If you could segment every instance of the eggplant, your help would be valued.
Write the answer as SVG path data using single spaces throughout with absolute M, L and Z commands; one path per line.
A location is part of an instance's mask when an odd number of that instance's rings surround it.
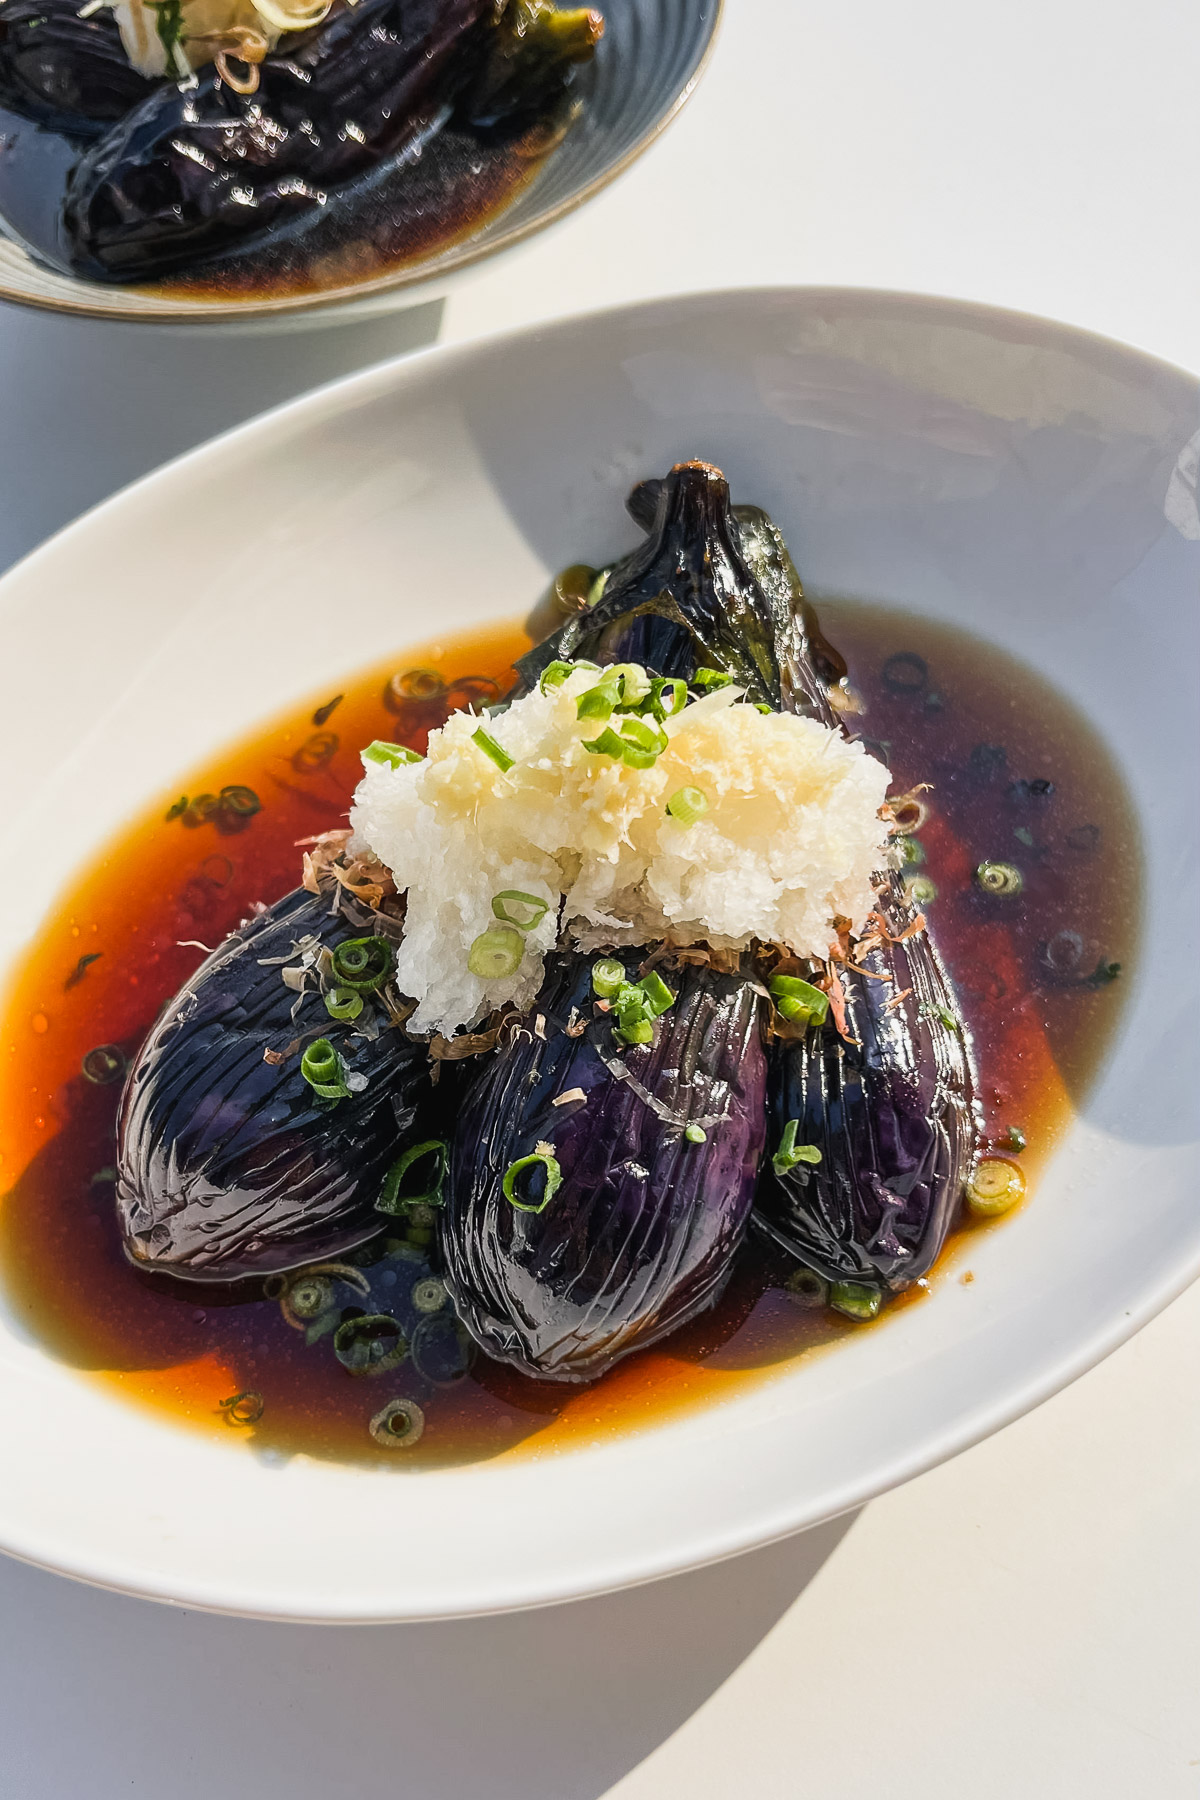
M 772 1045 L 769 1078 L 770 1145 L 779 1146 L 789 1121 L 796 1120 L 795 1143 L 817 1148 L 821 1161 L 784 1168 L 768 1163 L 756 1198 L 754 1222 L 770 1239 L 831 1282 L 852 1282 L 889 1291 L 901 1290 L 926 1273 L 939 1255 L 960 1198 L 975 1146 L 974 1085 L 967 1041 L 953 988 L 927 930 L 865 953 L 862 966 L 887 982 L 844 969 L 845 1036 L 831 1019 L 798 1040 Z M 897 938 L 914 920 L 897 877 L 890 876 L 880 900 L 880 915 Z M 908 993 L 898 1006 L 891 998 Z
M 847 1037 L 830 1021 L 798 1042 L 775 1040 L 769 1049 L 772 1144 L 777 1146 L 789 1119 L 798 1119 L 797 1141 L 820 1148 L 823 1161 L 764 1176 L 754 1215 L 756 1227 L 828 1279 L 897 1289 L 918 1278 L 936 1259 L 954 1215 L 976 1144 L 973 1076 L 964 1024 L 956 996 L 927 929 L 870 952 L 865 965 L 883 981 L 844 971 Z M 702 664 L 722 668 L 745 686 L 752 698 L 841 727 L 829 691 L 846 676 L 846 662 L 823 635 L 780 532 L 764 511 L 731 505 L 725 479 L 706 463 L 686 463 L 634 489 L 627 504 L 648 540 L 610 572 L 598 605 L 574 616 L 518 666 L 527 685 L 556 657 L 646 662 L 661 674 L 691 678 Z M 895 875 L 880 877 L 880 910 L 896 939 L 916 917 Z M 890 1011 L 887 1001 L 911 988 L 912 996 Z
M 696 460 L 676 465 L 661 483 L 644 483 L 631 495 L 630 512 L 647 530 L 646 542 L 612 569 L 597 605 L 573 616 L 548 640 L 521 659 L 516 667 L 528 688 L 554 659 L 587 658 L 600 663 L 637 661 L 662 676 L 691 679 L 701 666 L 731 674 L 752 700 L 780 710 L 784 704 L 781 680 L 785 670 L 795 696 L 812 690 L 811 711 L 832 721 L 833 715 L 812 661 L 802 615 L 792 609 L 789 584 L 775 580 L 765 588 L 746 554 L 725 477 L 714 466 Z
M 510 0 L 476 72 L 457 103 L 456 122 L 464 124 L 485 140 L 520 134 L 538 120 L 558 112 L 569 93 L 576 66 L 590 60 L 604 31 L 603 15 L 589 8 L 559 8 L 550 0 Z
M 72 269 L 93 279 L 115 282 L 156 279 L 235 248 L 240 249 L 327 201 L 329 195 L 412 146 L 442 119 L 483 48 L 491 0 L 359 0 L 262 60 L 254 94 L 237 93 L 210 67 L 194 86 L 173 84 L 158 90 L 96 144 L 74 169 L 63 205 L 64 256 Z
M 575 1383 L 593 1380 L 626 1355 L 664 1338 L 715 1302 L 728 1278 L 748 1221 L 765 1135 L 765 1065 L 758 993 L 750 980 L 690 966 L 667 976 L 676 1001 L 656 1022 L 654 1043 L 630 1048 L 620 1046 L 606 1017 L 593 1018 L 590 956 L 570 952 L 557 958 L 534 1010 L 485 1063 L 466 1093 L 453 1138 L 441 1233 L 445 1274 L 459 1318 L 488 1355 L 538 1379 Z M 562 1180 L 556 1188 L 538 1158 L 540 1146 L 549 1146 Z M 511 1181 L 517 1204 L 504 1193 L 505 1175 L 526 1158 L 534 1159 Z M 637 952 L 621 956 L 628 973 L 637 965 Z
M 113 13 L 106 5 L 84 18 L 79 11 L 85 0 L 0 0 L 0 104 L 22 117 L 75 139 L 95 138 L 152 94 L 159 83 L 141 74 L 128 60 Z
M 344 1251 L 376 1234 L 383 1222 L 375 1208 L 385 1174 L 405 1145 L 435 1136 L 428 1117 L 433 1101 L 426 1048 L 395 1028 L 383 1028 L 373 1042 L 329 1018 L 316 995 L 302 1003 L 295 1023 L 296 991 L 283 983 L 280 964 L 297 941 L 309 937 L 328 947 L 357 932 L 321 898 L 299 889 L 230 936 L 205 962 L 161 1014 L 128 1077 L 122 1100 L 116 1200 L 124 1247 L 133 1263 L 186 1279 L 210 1282 L 265 1275 Z M 303 1076 L 293 1040 L 330 1039 L 349 1069 L 367 1078 L 365 1088 L 333 1103 L 319 1097 Z

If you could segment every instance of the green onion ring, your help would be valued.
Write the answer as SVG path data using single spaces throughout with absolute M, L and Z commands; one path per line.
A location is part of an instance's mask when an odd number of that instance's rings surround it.
M 362 993 L 371 992 L 384 984 L 392 973 L 395 963 L 395 955 L 391 945 L 382 937 L 372 936 L 344 940 L 333 948 L 331 962 L 333 978 L 338 985 Z
M 345 1069 L 341 1058 L 328 1039 L 316 1039 L 306 1048 L 301 1059 L 300 1072 L 304 1079 L 315 1092 L 323 1098 L 338 1099 L 348 1096 L 350 1091 L 345 1082 Z
M 406 1149 L 389 1167 L 375 1209 L 388 1215 L 398 1215 L 418 1205 L 434 1207 L 441 1205 L 447 1164 L 448 1146 L 444 1140 L 430 1140 Z M 430 1156 L 437 1157 L 433 1169 L 420 1190 L 409 1194 L 401 1194 L 401 1186 L 405 1175 L 412 1166 Z
M 513 926 L 506 925 L 490 928 L 475 938 L 468 951 L 467 964 L 469 972 L 486 981 L 505 979 L 515 973 L 523 957 L 525 946 L 522 933 Z
M 502 1191 L 504 1196 L 516 1210 L 538 1215 L 546 1208 L 561 1185 L 563 1177 L 560 1164 L 554 1154 L 534 1153 L 511 1163 L 502 1180 Z M 517 1198 L 516 1185 L 518 1178 L 526 1170 L 538 1166 L 545 1170 L 545 1183 L 542 1199 L 536 1203 L 522 1201 Z
M 598 997 L 611 999 L 617 995 L 620 989 L 626 982 L 626 973 L 623 965 L 615 958 L 602 958 L 593 963 L 591 974 L 593 991 Z
M 324 995 L 324 1003 L 329 1016 L 341 1022 L 347 1022 L 356 1019 L 363 1010 L 363 1002 L 362 995 L 354 989 L 338 985 Z
M 549 903 L 535 895 L 517 890 L 504 890 L 494 896 L 491 903 L 493 914 L 506 925 L 512 926 L 523 932 L 533 930 L 539 925 L 549 909 Z M 516 916 L 505 908 L 515 904 L 530 909 L 534 915 L 526 920 Z

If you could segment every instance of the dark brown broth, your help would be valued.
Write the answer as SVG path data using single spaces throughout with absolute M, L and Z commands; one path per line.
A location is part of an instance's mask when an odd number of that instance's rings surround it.
M 309 1346 L 272 1301 L 239 1302 L 153 1283 L 123 1260 L 116 1231 L 110 1176 L 119 1085 L 92 1085 L 80 1075 L 81 1058 L 96 1044 L 115 1043 L 131 1056 L 161 1005 L 192 972 L 200 953 L 180 940 L 215 944 L 259 898 L 269 902 L 297 884 L 296 839 L 339 823 L 359 772 L 358 747 L 376 737 L 404 738 L 419 749 L 446 704 L 409 705 L 400 717 L 383 704 L 389 675 L 413 663 L 438 669 L 446 682 L 481 673 L 503 685 L 527 640 L 513 628 L 419 650 L 357 678 L 327 720 L 313 720 L 321 694 L 230 749 L 149 808 L 51 909 L 37 943 L 5 997 L 0 1052 L 0 1266 L 15 1314 L 48 1351 L 134 1398 L 209 1432 L 240 1431 L 259 1448 L 412 1468 L 484 1458 L 520 1446 L 559 1450 L 707 1404 L 860 1326 L 799 1309 L 781 1288 L 786 1266 L 750 1242 L 721 1303 L 705 1318 L 579 1393 L 528 1381 L 481 1359 L 458 1385 L 418 1394 L 428 1421 L 422 1443 L 403 1454 L 375 1449 L 366 1421 L 391 1396 L 416 1393 L 406 1364 L 376 1379 L 353 1378 L 335 1360 L 327 1339 Z M 1136 827 L 1118 773 L 1093 731 L 1050 685 L 1005 654 L 947 626 L 847 602 L 822 603 L 822 624 L 845 654 L 865 709 L 851 727 L 889 748 L 895 790 L 931 781 L 922 869 L 939 890 L 928 911 L 974 1032 L 987 1137 L 1019 1124 L 1030 1143 L 1021 1161 L 1035 1175 L 1095 1071 L 1116 1026 L 1137 937 L 1139 876 Z M 264 810 L 232 837 L 163 817 L 180 793 L 214 792 L 238 782 L 260 794 Z M 1018 864 L 1026 884 L 1017 900 L 987 900 L 971 878 L 985 857 Z M 914 693 L 891 692 L 882 672 L 891 656 L 920 656 L 928 674 Z M 1082 941 L 1072 978 L 1047 972 L 1043 946 L 1065 930 Z M 228 1425 L 219 1402 L 244 1389 L 261 1393 L 266 1410 L 254 1426 Z M 336 734 L 337 745 L 315 770 L 310 741 L 318 731 Z M 1124 965 L 1117 980 L 1077 980 L 1114 961 Z M 1016 785 L 1052 781 L 1049 794 Z M 981 744 L 1005 755 L 973 755 Z

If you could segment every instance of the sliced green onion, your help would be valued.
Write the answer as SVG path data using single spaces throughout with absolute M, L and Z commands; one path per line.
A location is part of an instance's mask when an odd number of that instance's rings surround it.
M 228 1424 L 247 1425 L 257 1423 L 261 1418 L 265 1410 L 265 1404 L 261 1393 L 254 1391 L 243 1391 L 221 1400 L 218 1404 L 224 1413 Z
M 909 875 L 904 878 L 903 885 L 906 896 L 911 903 L 919 907 L 931 904 L 937 898 L 937 889 L 935 884 L 929 877 L 922 875 Z
M 479 749 L 483 751 L 502 772 L 506 772 L 514 766 L 514 760 L 503 749 L 481 726 L 472 735 L 472 740 Z
M 975 872 L 975 879 L 980 888 L 989 895 L 1004 897 L 1014 897 L 1020 894 L 1023 888 L 1023 878 L 1020 871 L 1013 865 L 996 861 L 984 861 L 979 864 Z
M 336 1100 L 348 1096 L 350 1092 L 345 1079 L 345 1067 L 341 1057 L 328 1039 L 316 1039 L 304 1050 L 300 1066 L 301 1075 L 319 1097 Z
M 614 1035 L 628 1045 L 635 1046 L 648 1044 L 653 1041 L 653 1026 L 650 1020 L 643 1015 L 623 1018 L 615 1029 Z
M 802 1022 L 819 1026 L 824 1024 L 828 1013 L 828 996 L 824 991 L 799 978 L 779 975 L 772 978 L 768 985 L 780 1015 L 789 1022 Z
M 539 687 L 544 695 L 562 686 L 577 668 L 585 668 L 591 665 L 560 660 L 555 660 L 546 666 L 539 679 Z
M 829 1303 L 833 1309 L 858 1322 L 867 1322 L 875 1318 L 881 1309 L 882 1295 L 880 1290 L 861 1283 L 849 1282 L 834 1282 L 829 1289 Z
M 801 1266 L 790 1274 L 784 1284 L 784 1290 L 795 1303 L 806 1310 L 823 1308 L 829 1301 L 829 1284 L 814 1270 Z
M 401 1398 L 390 1400 L 369 1422 L 369 1432 L 376 1442 L 389 1449 L 409 1448 L 417 1442 L 424 1430 L 424 1413 L 416 1402 Z
M 328 1015 L 338 1021 L 351 1021 L 357 1018 L 363 1009 L 363 999 L 360 993 L 351 988 L 338 986 L 325 993 L 324 1002 Z
M 115 1082 L 124 1075 L 126 1068 L 126 1058 L 117 1046 L 109 1044 L 98 1046 L 88 1051 L 81 1060 L 81 1070 L 86 1079 L 96 1085 L 107 1085 Z
M 376 1210 L 392 1216 L 406 1213 L 413 1224 L 419 1222 L 412 1209 L 418 1206 L 433 1207 L 441 1205 L 447 1164 L 447 1144 L 441 1140 L 430 1140 L 408 1148 L 389 1167 L 376 1203 Z M 431 1170 L 420 1175 L 421 1185 L 412 1192 L 402 1192 L 405 1176 L 413 1166 L 424 1162 L 428 1158 L 434 1158 Z
M 691 680 L 691 685 L 705 691 L 711 691 L 733 684 L 733 676 L 727 673 L 713 668 L 704 667 L 697 670 Z
M 775 710 L 770 705 L 760 702 L 754 704 L 754 710 L 760 714 L 769 715 Z
M 691 826 L 708 812 L 708 800 L 703 790 L 693 786 L 686 786 L 672 793 L 666 804 L 666 811 L 675 820 L 683 826 Z
M 607 674 L 605 679 L 594 685 L 577 698 L 577 719 L 582 720 L 595 720 L 604 724 L 609 720 L 618 702 L 619 696 L 617 685 Z
M 240 821 L 247 821 L 262 809 L 262 804 L 257 794 L 249 787 L 242 785 L 229 785 L 220 789 L 219 802 L 220 809 Z
M 373 991 L 385 983 L 394 969 L 395 955 L 391 945 L 382 937 L 372 936 L 344 940 L 333 948 L 331 962 L 333 976 L 337 985 L 363 993 Z
M 900 839 L 902 857 L 903 863 L 916 868 L 925 862 L 925 851 L 919 840 L 914 836 L 905 836 Z
M 484 980 L 502 980 L 515 973 L 523 958 L 525 946 L 521 932 L 512 926 L 498 926 L 487 930 L 474 939 L 468 951 L 467 965 L 470 972 Z
M 593 964 L 591 974 L 593 990 L 599 998 L 614 998 L 626 981 L 626 972 L 621 962 L 614 958 L 602 958 Z
M 440 1310 L 448 1300 L 448 1290 L 444 1281 L 435 1276 L 429 1276 L 415 1283 L 410 1294 L 412 1304 L 417 1311 L 424 1314 L 433 1314 Z
M 644 997 L 645 1010 L 653 1017 L 659 1016 L 671 1007 L 674 1003 L 676 996 L 656 971 L 651 971 L 636 984 Z
M 1009 1126 L 999 1141 L 999 1147 L 1014 1154 L 1018 1154 L 1024 1151 L 1027 1145 L 1026 1133 L 1019 1126 Z
M 614 665 L 607 671 L 606 680 L 615 685 L 618 696 L 618 704 L 622 710 L 635 706 L 652 692 L 652 682 L 646 670 L 640 665 L 628 663 Z
M 342 1321 L 333 1335 L 333 1350 L 339 1361 L 352 1375 L 375 1376 L 397 1366 L 407 1356 L 408 1344 L 399 1323 L 388 1314 L 363 1314 Z
M 983 1158 L 976 1164 L 967 1182 L 966 1197 L 970 1210 L 981 1216 L 994 1217 L 1007 1212 L 1023 1198 L 1026 1190 L 1026 1177 L 1017 1165 L 999 1157 Z
M 667 678 L 657 677 L 652 680 L 649 693 L 642 710 L 651 712 L 655 718 L 661 721 L 682 711 L 688 703 L 687 683 L 679 678 Z
M 361 759 L 364 765 L 375 764 L 395 768 L 405 765 L 418 763 L 424 760 L 419 754 L 404 746 L 379 740 L 375 740 L 360 752 Z
M 822 1152 L 815 1146 L 795 1143 L 800 1120 L 791 1117 L 785 1124 L 778 1149 L 772 1158 L 772 1165 L 776 1174 L 781 1176 L 798 1164 L 816 1165 L 822 1162 Z
M 652 768 L 656 762 L 660 752 L 656 750 L 644 749 L 625 741 L 623 748 L 622 757 L 626 766 L 641 770 Z
M 516 890 L 505 890 L 492 897 L 492 913 L 504 923 L 525 933 L 539 925 L 549 909 L 548 902 L 535 895 Z M 522 919 L 509 910 L 513 905 L 522 908 L 533 915 Z
M 552 1153 L 538 1152 L 512 1162 L 506 1172 L 502 1182 L 502 1194 L 516 1210 L 534 1214 L 542 1212 L 550 1202 L 562 1183 L 562 1173 L 560 1164 Z M 517 1181 L 525 1172 L 539 1166 L 544 1170 L 544 1185 L 541 1199 L 537 1201 L 518 1199 Z
M 583 748 L 591 754 L 604 755 L 623 760 L 626 747 L 621 737 L 610 726 L 595 740 L 583 740 Z
M 692 1144 L 699 1144 L 707 1141 L 707 1134 L 703 1128 L 696 1125 L 690 1125 L 685 1128 L 684 1136 L 686 1141 Z
M 627 744 L 631 744 L 640 750 L 649 751 L 658 756 L 666 747 L 668 739 L 661 727 L 636 717 L 627 717 L 622 720 L 620 734 Z
M 315 1319 L 330 1307 L 334 1298 L 334 1287 L 330 1280 L 322 1276 L 300 1274 L 290 1285 L 286 1286 L 280 1298 L 285 1317 L 293 1316 L 297 1324 Z

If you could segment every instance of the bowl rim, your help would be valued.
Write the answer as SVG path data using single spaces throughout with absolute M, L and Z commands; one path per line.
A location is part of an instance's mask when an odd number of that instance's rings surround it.
M 49 313 L 109 322 L 188 328 L 286 318 L 296 321 L 315 315 L 344 313 L 348 319 L 357 307 L 383 308 L 387 296 L 408 293 L 415 304 L 478 263 L 510 251 L 542 231 L 560 223 L 626 173 L 656 143 L 684 109 L 711 64 L 724 20 L 726 0 L 709 0 L 714 9 L 711 26 L 691 75 L 666 109 L 621 157 L 570 195 L 522 225 L 505 229 L 486 245 L 468 241 L 443 253 L 434 266 L 423 260 L 379 276 L 314 293 L 222 303 L 190 303 L 186 309 L 148 313 L 130 305 L 101 305 L 84 297 L 96 284 L 53 271 L 72 285 L 72 294 L 31 293 L 18 289 L 0 269 L 0 300 Z
M 264 1596 L 221 1594 L 219 1581 L 162 1581 L 109 1553 L 38 1544 L 35 1533 L 0 1546 L 7 1555 L 111 1591 L 233 1616 L 317 1623 L 376 1623 L 476 1617 L 578 1600 L 646 1583 L 729 1559 L 845 1514 L 978 1443 L 1052 1397 L 1127 1341 L 1200 1276 L 1200 1234 L 1193 1248 L 1177 1256 L 1170 1269 L 1130 1289 L 1118 1315 L 1098 1318 L 1094 1328 L 1006 1387 L 998 1382 L 990 1402 L 974 1406 L 968 1416 L 929 1426 L 907 1446 L 876 1463 L 869 1474 L 822 1493 L 777 1501 L 770 1512 L 751 1508 L 730 1515 L 721 1529 L 708 1528 L 703 1549 L 685 1540 L 667 1552 L 625 1552 L 619 1578 L 583 1571 L 498 1589 L 477 1604 L 383 1609 L 372 1613 L 307 1606 L 301 1597 L 291 1610 Z M 492 356 L 509 344 L 577 331 L 595 320 L 635 323 L 648 315 L 762 302 L 859 306 L 872 301 L 989 327 L 996 336 L 1015 326 L 1035 329 L 1051 342 L 1092 351 L 1190 385 L 1200 398 L 1200 373 L 1119 339 L 1028 311 L 886 287 L 790 283 L 686 291 L 479 335 L 393 358 L 336 379 L 219 434 L 127 485 L 60 529 L 0 577 L 0 603 L 13 576 L 36 577 L 39 561 L 57 551 L 59 541 L 89 530 L 93 518 L 178 475 L 185 477 L 203 458 L 218 463 L 230 447 L 260 441 L 263 450 L 302 423 L 310 426 L 423 376 L 433 365 L 468 367 L 474 358 Z

